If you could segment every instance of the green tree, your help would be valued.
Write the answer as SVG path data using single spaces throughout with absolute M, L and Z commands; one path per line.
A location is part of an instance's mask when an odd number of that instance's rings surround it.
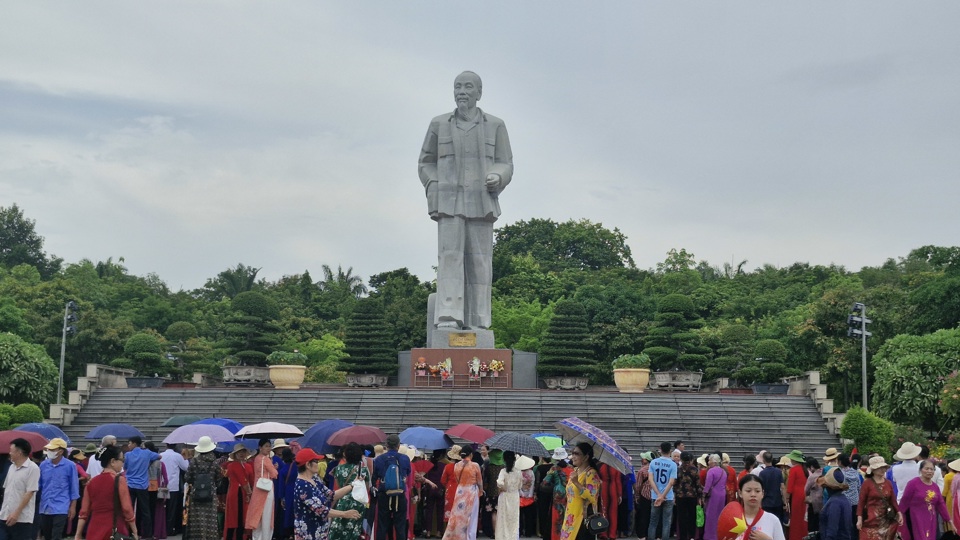
M 876 452 L 889 457 L 888 445 L 894 434 L 894 424 L 858 406 L 854 406 L 849 409 L 846 414 L 840 430 L 841 438 L 853 440 L 860 454 L 865 455 Z
M 12 333 L 0 333 L 0 399 L 15 403 L 30 403 L 44 407 L 54 400 L 59 370 L 53 361 L 41 346 L 29 343 Z
M 682 294 L 670 294 L 660 299 L 654 325 L 649 331 L 645 343 L 644 351 L 652 358 L 651 369 L 655 371 L 673 369 L 699 370 L 704 367 L 710 350 L 700 344 L 695 330 L 704 326 L 704 321 L 697 313 L 690 297 Z
M 0 299 L 0 332 L 7 332 L 15 334 L 25 339 L 31 339 L 34 333 L 33 328 L 26 322 L 24 310 L 18 307 L 12 298 L 4 297 Z
M 752 348 L 754 341 L 754 335 L 751 328 L 743 324 L 736 323 L 723 326 L 719 335 L 720 345 L 717 350 L 717 356 L 711 359 L 707 364 L 704 376 L 705 380 L 712 380 L 721 377 L 733 377 L 734 373 L 743 368 L 750 366 L 754 359 Z
M 35 232 L 35 221 L 25 217 L 23 212 L 15 203 L 11 207 L 0 207 L 0 266 L 11 268 L 21 264 L 27 264 L 35 267 L 44 278 L 48 279 L 60 270 L 62 259 L 52 256 L 48 256 L 43 250 L 44 239 Z
M 152 332 L 141 332 L 129 337 L 124 346 L 124 358 L 117 359 L 111 362 L 113 366 L 135 370 L 138 375 L 143 376 L 158 375 L 163 376 L 169 374 L 173 367 L 173 363 L 164 357 L 164 345 L 156 334 Z
M 595 378 L 598 372 L 593 350 L 589 342 L 590 333 L 583 308 L 579 303 L 569 300 L 561 300 L 554 305 L 554 312 L 543 338 L 537 369 L 540 376 L 552 376 L 563 375 Z
M 266 357 L 278 346 L 281 327 L 274 321 L 279 314 L 275 303 L 258 291 L 247 291 L 237 294 L 232 301 L 233 314 L 226 321 L 226 332 L 227 336 L 221 345 L 226 348 L 240 365 L 266 366 Z
M 423 345 L 426 341 L 426 322 L 427 302 L 429 295 L 434 289 L 430 283 L 421 282 L 419 278 L 411 274 L 407 268 L 398 269 L 373 275 L 370 279 L 370 297 L 379 299 L 383 302 L 385 318 L 391 322 L 391 349 L 396 350 L 407 350 Z
M 355 309 L 347 322 L 345 341 L 345 351 L 349 356 L 340 361 L 341 370 L 347 373 L 393 375 L 397 370 L 397 351 L 391 347 L 390 331 L 385 319 L 382 304 L 378 299 L 368 298 L 357 302 Z
M 200 293 L 207 298 L 217 300 L 224 298 L 232 299 L 241 293 L 246 292 L 253 291 L 256 286 L 256 277 L 262 268 L 256 268 L 239 263 L 235 268 L 225 270 L 221 272 L 214 278 L 208 279 Z
M 553 305 L 544 306 L 535 300 L 527 301 L 519 299 L 506 299 L 494 298 L 492 308 L 492 322 L 491 329 L 495 335 L 497 348 L 506 348 L 527 351 L 537 351 L 541 349 L 542 340 L 553 314 Z
M 626 238 L 618 229 L 608 230 L 601 224 L 584 219 L 557 223 L 549 219 L 533 219 L 503 226 L 495 231 L 495 243 L 493 253 L 494 281 L 498 280 L 509 272 L 510 262 L 514 256 L 531 255 L 545 272 L 567 269 L 593 270 L 623 267 L 634 268 L 635 266 Z
M 910 327 L 911 333 L 924 334 L 947 328 L 956 328 L 960 323 L 960 275 L 945 275 L 922 285 L 910 293 L 909 301 L 913 308 Z

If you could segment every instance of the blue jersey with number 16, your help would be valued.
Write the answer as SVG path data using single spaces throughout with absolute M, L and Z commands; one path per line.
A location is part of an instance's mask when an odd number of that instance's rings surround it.
M 649 475 L 656 485 L 658 492 L 662 494 L 671 479 L 676 480 L 678 468 L 675 462 L 669 458 L 665 457 L 659 457 L 651 462 L 649 469 Z M 672 488 L 666 493 L 665 500 L 671 501 L 675 498 Z

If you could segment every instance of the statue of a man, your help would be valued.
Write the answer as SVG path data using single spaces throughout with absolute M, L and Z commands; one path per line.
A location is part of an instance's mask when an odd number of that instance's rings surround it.
M 513 169 L 511 148 L 504 122 L 476 107 L 482 93 L 482 82 L 477 74 L 466 70 L 455 78 L 454 85 L 455 111 L 432 118 L 419 158 L 419 175 L 426 192 L 429 216 L 438 223 L 438 271 L 436 303 L 433 323 L 439 328 L 488 328 L 491 324 L 491 300 L 493 224 L 501 214 L 498 196 L 511 180 Z

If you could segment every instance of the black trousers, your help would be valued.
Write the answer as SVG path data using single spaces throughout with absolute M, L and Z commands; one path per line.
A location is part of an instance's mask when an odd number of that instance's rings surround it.
M 392 537 L 395 540 L 407 540 L 408 536 L 407 509 L 407 502 L 405 496 L 389 496 L 385 494 L 379 494 L 377 498 L 377 511 L 376 540 L 385 540 Z
M 638 538 L 646 538 L 649 527 L 651 512 L 651 500 L 641 496 L 635 504 L 635 529 Z
M 167 532 L 168 536 L 176 535 L 182 533 L 183 513 L 183 491 L 169 491 L 170 497 L 167 501 Z
M 39 526 L 41 536 L 47 540 L 62 540 L 67 520 L 67 514 L 58 515 L 46 514 L 38 514 L 37 519 Z
M 520 536 L 525 537 L 535 537 L 538 519 L 536 503 L 520 508 L 519 513 Z
M 696 515 L 697 499 L 690 497 L 676 498 L 676 511 L 675 513 L 678 530 L 678 540 L 691 540 L 696 537 L 697 528 L 696 523 Z
M 137 489 L 129 488 L 131 500 L 135 507 L 137 528 L 141 538 L 153 538 L 153 532 L 152 509 L 150 503 L 150 493 L 148 489 Z

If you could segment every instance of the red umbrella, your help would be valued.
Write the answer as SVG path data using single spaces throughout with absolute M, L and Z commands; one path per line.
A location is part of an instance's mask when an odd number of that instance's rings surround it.
M 482 444 L 488 439 L 495 435 L 494 431 L 469 423 L 462 423 L 448 429 L 445 433 L 448 435 L 473 442 Z
M 0 431 L 0 454 L 10 454 L 10 449 L 11 441 L 18 438 L 24 439 L 30 443 L 32 452 L 37 452 L 42 450 L 44 446 L 48 444 L 49 440 L 37 433 L 22 431 L 7 430 L 9 431 Z
M 368 444 L 372 445 L 382 443 L 386 440 L 387 436 L 383 431 L 373 426 L 357 425 L 352 426 L 343 428 L 333 433 L 327 440 L 327 444 L 338 447 L 343 446 L 351 442 L 355 442 L 362 445 Z

